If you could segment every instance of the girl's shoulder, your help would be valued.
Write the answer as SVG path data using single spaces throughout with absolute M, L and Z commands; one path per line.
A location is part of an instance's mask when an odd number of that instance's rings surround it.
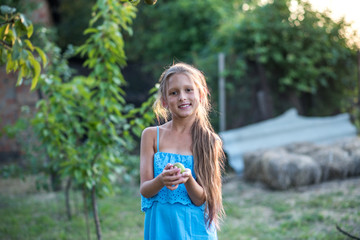
M 142 133 L 142 138 L 152 136 L 156 136 L 157 127 L 155 126 L 152 126 L 145 128 Z
M 168 129 L 169 122 L 168 122 L 158 126 L 152 126 L 148 127 L 143 130 L 141 138 L 145 138 L 150 139 L 148 138 L 155 139 L 157 138 L 158 131 L 157 133 L 157 128 L 159 128 L 159 133 L 165 131 L 165 133 Z
M 159 131 L 168 129 L 168 126 L 169 122 L 165 123 L 161 125 L 157 126 L 152 126 L 148 127 L 143 130 L 142 135 L 146 134 L 147 135 L 154 135 L 154 133 L 156 137 L 157 132 L 157 128 L 158 128 L 161 130 Z
M 156 136 L 156 127 L 148 127 L 144 129 L 141 136 L 141 144 L 142 148 L 150 150 L 150 149 L 154 149 L 155 152 Z

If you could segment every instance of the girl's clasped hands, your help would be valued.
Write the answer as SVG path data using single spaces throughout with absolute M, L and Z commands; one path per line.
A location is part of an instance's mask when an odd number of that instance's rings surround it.
M 177 189 L 180 183 L 181 184 L 186 183 L 191 176 L 192 176 L 190 168 L 186 168 L 184 172 L 182 174 L 180 169 L 176 167 L 175 168 L 172 164 L 168 163 L 163 170 L 161 174 L 161 180 L 164 186 L 166 186 L 168 189 L 173 190 Z

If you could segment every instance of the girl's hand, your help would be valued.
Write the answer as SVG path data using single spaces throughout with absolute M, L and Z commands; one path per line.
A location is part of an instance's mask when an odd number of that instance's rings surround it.
M 160 176 L 161 181 L 163 185 L 167 187 L 168 189 L 173 190 L 177 189 L 178 185 L 176 182 L 178 181 L 180 172 L 180 169 L 173 167 L 173 165 L 169 163 L 165 166 L 165 167 L 163 171 Z
M 182 181 L 178 184 L 185 183 L 186 183 L 191 176 L 192 178 L 192 174 L 190 169 L 189 168 L 185 168 L 185 171 L 184 172 L 179 175 L 181 175 L 179 180 Z
M 180 169 L 175 167 L 171 164 L 169 164 L 171 163 L 167 164 L 163 171 L 161 175 L 162 182 L 168 189 L 173 190 L 177 189 L 179 185 L 179 184 L 186 183 L 191 176 L 192 176 L 190 168 L 189 170 L 187 167 L 183 173 L 180 173 Z
M 176 174 L 175 177 L 178 177 L 171 183 L 174 184 L 170 187 L 167 187 L 171 190 L 175 190 L 178 186 L 180 184 L 184 184 L 192 177 L 191 170 L 187 168 L 186 168 L 184 172 L 182 173 L 181 174 L 179 170 Z

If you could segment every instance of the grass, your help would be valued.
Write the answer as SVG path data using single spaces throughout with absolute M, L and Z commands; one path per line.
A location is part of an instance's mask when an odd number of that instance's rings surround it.
M 350 233 L 356 236 L 360 236 L 360 178 L 355 178 L 342 181 L 335 181 L 288 191 L 271 191 L 258 184 L 251 184 L 237 181 L 224 185 L 224 202 L 226 210 L 228 216 L 222 230 L 219 234 L 220 239 L 335 239 L 345 239 L 347 238 L 335 229 L 337 224 Z
M 341 181 L 335 181 L 288 191 L 271 191 L 256 183 L 247 183 L 234 176 L 230 181 L 224 184 L 223 194 L 224 204 L 227 216 L 218 235 L 220 239 L 230 240 L 243 239 L 267 239 L 271 240 L 292 239 L 345 239 L 347 238 L 335 229 L 337 224 L 343 229 L 355 236 L 360 236 L 360 177 Z M 25 182 L 15 179 L 0 179 L 0 240 L 21 240 L 34 239 L 38 240 L 87 239 L 86 232 L 86 225 L 82 211 L 82 200 L 79 193 L 71 193 L 73 217 L 71 221 L 66 219 L 64 197 L 63 193 L 50 193 L 36 191 L 33 180 L 29 179 Z M 99 200 L 99 209 L 102 227 L 103 239 L 125 239 L 130 240 L 143 239 L 143 227 L 144 215 L 140 210 L 140 199 L 137 186 L 127 187 L 119 194 Z M 91 239 L 96 239 L 92 218 L 90 217 Z

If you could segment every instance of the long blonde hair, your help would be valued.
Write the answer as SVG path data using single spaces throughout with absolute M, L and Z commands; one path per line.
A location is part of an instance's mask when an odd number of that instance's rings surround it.
M 159 122 L 161 117 L 165 122 L 171 117 L 171 114 L 162 104 L 166 97 L 167 86 L 169 78 L 175 74 L 186 74 L 189 78 L 193 80 L 199 91 L 200 99 L 200 103 L 196 113 L 196 117 L 191 129 L 192 141 L 193 146 L 192 151 L 194 159 L 194 170 L 199 184 L 203 187 L 206 199 L 205 210 L 205 217 L 209 225 L 214 222 L 217 228 L 219 228 L 219 224 L 225 213 L 222 204 L 222 189 L 221 174 L 223 170 L 224 153 L 222 147 L 222 143 L 219 137 L 214 131 L 209 120 L 209 112 L 210 108 L 209 97 L 209 92 L 204 74 L 196 68 L 184 63 L 178 63 L 173 65 L 164 71 L 159 79 L 160 85 L 157 98 L 154 104 L 153 108 Z

